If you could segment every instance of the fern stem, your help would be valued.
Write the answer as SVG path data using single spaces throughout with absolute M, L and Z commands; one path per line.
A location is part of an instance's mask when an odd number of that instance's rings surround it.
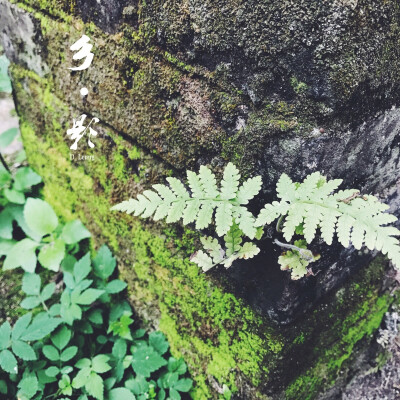
M 281 215 L 278 220 L 276 226 L 276 231 L 279 233 L 283 232 L 282 231 L 282 224 L 283 220 L 286 215 Z
M 301 257 L 307 261 L 312 262 L 310 261 L 315 261 L 315 259 L 310 250 L 301 248 L 291 244 L 285 243 L 280 242 L 277 238 L 276 240 L 275 238 L 274 243 L 283 248 L 285 248 L 296 251 L 300 254 Z

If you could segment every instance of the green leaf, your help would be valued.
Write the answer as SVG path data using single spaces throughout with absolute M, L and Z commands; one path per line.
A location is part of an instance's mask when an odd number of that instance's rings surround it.
M 186 364 L 182 358 L 180 359 L 175 359 L 174 357 L 170 357 L 168 361 L 168 371 L 171 372 L 176 372 L 179 374 L 177 375 L 182 375 L 186 373 L 187 369 L 187 368 Z
M 174 383 L 174 389 L 181 392 L 189 392 L 192 386 L 192 380 L 188 378 L 182 378 L 184 379 L 180 379 L 175 385 Z
M 86 367 L 80 370 L 76 376 L 72 381 L 72 387 L 76 389 L 78 389 L 84 386 L 85 386 L 91 372 L 90 368 Z
M 18 371 L 17 361 L 15 357 L 9 350 L 5 349 L 0 352 L 0 367 L 5 371 L 11 374 L 16 374 Z
M 180 395 L 174 388 L 170 388 L 169 394 L 169 398 L 172 400 L 181 400 L 181 396 Z
M 37 259 L 35 251 L 38 245 L 38 244 L 30 239 L 25 238 L 14 245 L 7 256 L 4 262 L 3 268 L 6 270 L 14 269 L 20 267 L 21 267 L 27 272 L 33 273 L 35 270 L 37 262 Z
M 14 219 L 11 213 L 8 209 L 4 209 L 0 214 L 0 237 L 6 239 L 12 239 L 13 237 L 13 219 Z
M 18 386 L 20 388 L 20 392 L 18 393 L 18 397 L 26 396 L 29 399 L 33 397 L 39 389 L 39 385 L 36 376 L 32 375 L 22 379 L 19 383 Z
M 0 350 L 7 349 L 10 345 L 11 335 L 11 331 L 12 331 L 10 323 L 7 321 L 0 326 Z
M 33 309 L 41 304 L 41 301 L 39 297 L 37 296 L 29 296 L 22 300 L 22 301 L 20 304 L 21 307 L 25 309 L 29 310 Z
M 58 367 L 54 366 L 51 366 L 45 370 L 46 375 L 50 377 L 54 377 L 58 375 L 60 371 Z
M 102 309 L 96 309 L 92 311 L 91 311 L 88 317 L 89 321 L 97 325 L 99 325 L 103 323 Z
M 104 388 L 103 379 L 98 375 L 92 372 L 89 376 L 85 385 L 85 389 L 87 390 L 88 394 L 92 396 L 96 399 L 99 400 L 103 400 L 104 398 Z
M 253 258 L 255 256 L 260 252 L 260 250 L 255 244 L 250 242 L 245 242 L 241 248 L 238 253 L 238 258 L 247 259 Z
M 24 191 L 38 184 L 42 181 L 42 178 L 35 172 L 30 168 L 28 167 L 23 167 L 18 169 L 14 178 L 14 188 L 19 191 Z
M 80 220 L 73 220 L 75 221 L 68 222 L 64 227 L 62 231 L 61 237 L 67 245 L 68 244 L 73 244 L 78 242 L 86 238 L 92 237 L 90 233 L 82 223 Z
M 51 298 L 55 290 L 56 286 L 54 282 L 51 282 L 44 287 L 40 295 L 40 296 L 43 301 L 46 301 Z
M 116 266 L 116 260 L 113 256 L 109 248 L 105 244 L 98 250 L 97 254 L 93 260 L 94 270 L 95 274 L 102 279 L 106 279 L 112 275 Z
M 119 359 L 123 359 L 125 356 L 127 352 L 127 344 L 125 340 L 121 338 L 119 338 L 114 344 L 112 350 L 112 354 L 115 358 Z
M 110 359 L 107 355 L 102 354 L 95 356 L 92 360 L 92 369 L 97 373 L 103 373 L 108 371 L 112 368 L 111 367 L 108 363 Z
M 45 345 L 42 350 L 44 355 L 50 360 L 53 361 L 58 361 L 60 358 L 60 354 L 58 350 L 53 346 L 49 345 Z
M 65 253 L 65 244 L 62 239 L 57 239 L 55 242 L 47 244 L 41 248 L 40 253 L 39 251 L 38 259 L 41 265 L 46 268 L 56 272 L 59 270 L 62 259 L 63 260 Z
M 62 318 L 67 324 L 72 325 L 74 320 L 80 320 L 82 317 L 82 311 L 80 307 L 76 304 L 72 304 L 68 307 L 61 307 L 60 312 L 60 314 Z
M 15 188 L 9 189 L 10 188 L 5 188 L 4 191 L 4 195 L 7 199 L 9 202 L 17 204 L 24 204 L 25 202 L 25 197 L 24 193 L 14 189 Z
M 16 340 L 15 339 L 12 343 L 12 350 L 15 355 L 25 361 L 29 361 L 36 360 L 37 358 L 36 354 L 33 349 L 30 345 L 22 341 Z
M 25 233 L 27 236 L 31 238 L 37 242 L 40 242 L 42 237 L 30 229 L 26 223 L 23 211 L 24 207 L 14 205 L 10 207 L 10 210 L 14 218 L 17 222 L 18 224 Z
M 8 70 L 9 62 L 5 55 L 1 55 L 3 56 L 0 56 L 0 92 L 8 93 L 12 93 L 12 88 L 10 79 L 8 75 Z
M 90 305 L 104 293 L 104 290 L 101 290 L 89 288 L 81 294 L 80 295 L 76 301 L 77 304 L 84 305 Z
M 12 340 L 18 340 L 25 331 L 26 329 L 29 325 L 31 321 L 32 317 L 32 313 L 26 313 L 16 321 L 12 331 Z M 2 336 L 1 331 L 0 333 L 0 339 Z
M 60 356 L 61 361 L 65 362 L 71 360 L 77 354 L 78 348 L 77 346 L 73 346 L 69 347 L 62 352 Z
M 16 241 L 12 240 L 2 239 L 0 239 L 0 256 L 7 255 L 11 250 L 14 245 L 15 245 Z
M 53 232 L 58 224 L 58 219 L 54 211 L 50 205 L 46 202 L 40 199 L 28 198 L 24 208 L 24 214 L 25 220 L 29 228 L 37 234 L 37 235 L 44 236 Z
M 206 272 L 211 269 L 215 265 L 211 257 L 201 250 L 200 250 L 196 252 L 191 256 L 190 261 L 197 264 L 201 269 L 202 267 L 203 272 Z
M 136 349 L 133 354 L 132 367 L 136 374 L 144 375 L 142 376 L 146 377 L 150 377 L 151 373 L 156 371 L 163 366 L 167 364 L 167 361 L 163 358 L 151 347 L 145 345 Z
M 223 179 L 221 183 L 221 198 L 227 200 L 235 198 L 237 190 L 238 190 L 240 175 L 238 170 L 233 163 L 229 162 L 225 168 L 223 175 Z
M 0 394 L 2 394 L 6 395 L 8 393 L 8 389 L 6 381 L 2 380 L 0 380 Z
M 233 221 L 232 212 L 232 204 L 223 202 L 216 208 L 215 218 L 216 230 L 218 236 L 222 236 L 226 234 L 229 230 L 232 225 Z
M 72 335 L 71 331 L 66 327 L 62 326 L 56 333 L 51 336 L 51 340 L 54 346 L 60 350 L 64 349 L 66 347 L 70 340 Z
M 146 379 L 142 376 L 137 374 L 136 378 L 125 381 L 125 387 L 132 391 L 135 395 L 139 395 L 148 392 L 149 388 L 149 384 Z
M 22 280 L 22 289 L 26 294 L 31 295 L 40 295 L 41 280 L 40 276 L 38 274 L 32 273 L 25 273 Z
M 110 282 L 106 285 L 106 292 L 110 294 L 113 294 L 118 293 L 124 290 L 127 286 L 128 285 L 124 282 L 120 280 L 117 279 Z
M 79 368 L 80 369 L 85 369 L 89 368 L 90 370 L 91 364 L 91 360 L 87 358 L 82 358 L 76 362 L 75 367 Z
M 161 355 L 162 355 L 168 350 L 169 346 L 168 342 L 165 336 L 162 332 L 151 332 L 149 336 L 149 344 Z
M 115 388 L 111 390 L 110 390 L 108 394 L 108 400 L 135 400 L 136 398 L 132 393 L 131 391 L 126 388 Z
M 25 332 L 22 336 L 21 339 L 25 341 L 29 341 L 40 340 L 55 330 L 63 321 L 59 318 L 54 318 L 50 317 L 46 314 L 42 313 L 37 315 L 32 322 Z
M 74 266 L 77 261 L 75 257 L 69 254 L 67 254 L 61 264 L 61 265 L 63 272 L 68 272 L 72 274 L 73 274 L 73 270 Z
M 91 267 L 90 255 L 89 251 L 86 255 L 76 262 L 73 272 L 76 283 L 78 283 L 82 281 L 90 273 Z

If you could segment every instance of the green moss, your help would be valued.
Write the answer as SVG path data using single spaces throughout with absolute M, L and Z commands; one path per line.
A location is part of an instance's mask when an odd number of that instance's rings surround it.
M 164 331 L 170 341 L 173 354 L 184 356 L 195 376 L 197 384 L 192 396 L 199 399 L 211 396 L 208 388 L 204 383 L 210 374 L 221 384 L 234 388 L 238 369 L 255 384 L 259 383 L 266 372 L 259 368 L 261 361 L 280 350 L 283 345 L 280 335 L 265 327 L 261 336 L 257 332 L 263 324 L 262 320 L 232 295 L 211 284 L 195 265 L 171 252 L 175 241 L 176 247 L 192 251 L 196 235 L 188 231 L 178 240 L 173 240 L 174 233 L 169 230 L 169 238 L 145 229 L 136 221 L 124 215 L 110 212 L 113 187 L 105 185 L 107 170 L 112 170 L 112 184 L 122 186 L 133 180 L 123 173 L 125 167 L 122 147 L 129 148 L 129 144 L 125 143 L 113 133 L 109 132 L 109 136 L 114 138 L 115 145 L 109 159 L 97 155 L 98 163 L 74 164 L 70 161 L 68 145 L 63 139 L 64 131 L 60 124 L 43 124 L 43 120 L 55 115 L 62 121 L 61 113 L 70 113 L 52 93 L 47 82 L 28 74 L 31 92 L 35 93 L 35 101 L 43 104 L 43 109 L 33 113 L 35 105 L 24 102 L 22 87 L 18 84 L 20 104 L 24 104 L 27 114 L 22 119 L 21 130 L 29 161 L 43 177 L 45 182 L 44 197 L 66 221 L 78 216 L 94 234 L 96 240 L 107 241 L 115 251 L 128 251 L 135 256 L 132 266 L 132 256 L 127 256 L 121 267 L 121 273 L 129 283 L 132 300 L 139 310 L 145 308 L 149 302 L 155 302 L 161 314 L 159 318 L 160 329 Z M 27 119 L 40 118 L 34 123 L 42 125 L 40 138 L 35 132 L 36 127 Z M 14 78 L 22 79 L 22 71 L 14 66 L 13 72 Z M 96 180 L 106 187 L 96 191 Z M 32 112 L 27 111 L 28 104 Z
M 169 61 L 169 62 L 178 67 L 178 68 L 187 72 L 194 72 L 195 70 L 196 69 L 192 66 L 185 63 L 181 61 L 170 53 L 166 51 L 164 53 L 165 58 Z
M 355 346 L 359 346 L 363 341 L 367 346 L 372 335 L 379 327 L 385 314 L 394 300 L 389 294 L 379 294 L 373 283 L 379 280 L 385 265 L 383 260 L 377 259 L 365 270 L 358 274 L 355 281 L 351 282 L 344 288 L 336 293 L 335 297 L 337 301 L 328 313 L 331 335 L 334 331 L 340 340 L 330 343 L 322 337 L 319 341 L 314 342 L 313 351 L 318 356 L 317 361 L 309 368 L 290 383 L 286 390 L 286 400 L 313 399 L 322 390 L 333 386 L 341 371 L 351 364 L 354 354 Z M 316 309 L 314 313 L 315 320 L 322 324 L 326 323 L 326 317 L 321 317 L 321 310 Z M 303 343 L 305 338 L 312 338 L 312 332 L 308 329 L 299 335 Z M 345 312 L 343 318 L 337 317 L 349 308 L 350 312 Z M 356 303 L 355 307 L 348 303 L 352 301 Z M 300 342 L 296 337 L 295 341 Z
M 103 126 L 110 139 L 98 138 L 96 142 L 96 162 L 79 163 L 70 160 L 69 144 L 65 134 L 73 112 L 67 102 L 59 99 L 54 89 L 57 85 L 19 67 L 13 66 L 12 71 L 22 123 L 21 130 L 29 161 L 45 180 L 44 195 L 63 219 L 68 220 L 79 217 L 93 234 L 94 248 L 106 241 L 118 255 L 121 276 L 128 282 L 130 299 L 141 318 L 164 331 L 170 341 L 172 354 L 185 357 L 196 383 L 191 395 L 196 399 L 215 398 L 216 394 L 210 383 L 216 381 L 221 386 L 225 384 L 235 391 L 244 381 L 256 388 L 275 384 L 279 373 L 279 390 L 286 386 L 288 398 L 311 398 L 319 391 L 332 385 L 342 367 L 351 360 L 353 349 L 376 329 L 389 303 L 389 297 L 375 293 L 383 269 L 372 265 L 363 276 L 354 277 L 354 282 L 328 304 L 318 308 L 302 322 L 287 328 L 277 328 L 267 320 L 262 318 L 232 294 L 226 291 L 220 282 L 202 274 L 187 258 L 195 248 L 197 234 L 177 227 L 173 228 L 141 222 L 129 216 L 110 212 L 110 207 L 127 196 L 131 196 L 172 173 L 171 169 L 155 157 L 124 139 L 116 132 Z M 255 146 L 262 146 L 263 138 L 273 132 L 284 132 L 296 123 L 291 104 L 277 101 L 250 117 L 249 124 L 258 127 L 258 135 L 253 135 Z M 159 97 L 159 88 L 168 93 L 177 89 L 176 70 L 144 57 L 135 71 L 146 71 L 138 75 L 138 84 L 150 83 L 151 88 L 147 100 Z M 243 131 L 224 143 L 225 155 L 245 171 L 250 155 L 257 154 L 258 148 L 248 148 Z M 146 129 L 134 138 L 138 143 L 152 131 L 151 140 L 159 141 L 158 154 L 165 154 L 164 147 L 170 148 L 180 142 L 182 133 L 174 124 L 171 115 L 167 111 L 160 123 L 168 125 L 169 133 L 161 140 L 163 134 Z M 282 368 L 290 359 L 299 359 L 302 363 L 300 368 L 287 371 Z M 221 97 L 225 107 L 235 109 L 236 98 Z M 156 89 L 151 78 L 153 74 L 164 79 Z M 147 105 L 141 109 L 142 123 L 148 127 L 145 117 Z M 159 103 L 154 106 L 158 113 L 166 109 Z M 133 84 L 132 97 L 137 92 Z
M 298 80 L 296 77 L 292 77 L 290 80 L 291 85 L 296 94 L 300 95 L 301 94 L 307 91 L 309 88 L 307 84 Z

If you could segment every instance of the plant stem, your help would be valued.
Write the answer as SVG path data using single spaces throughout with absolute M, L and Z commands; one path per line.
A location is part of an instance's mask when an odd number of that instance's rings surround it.
M 5 169 L 10 173 L 11 173 L 10 169 L 7 164 L 4 158 L 3 157 L 3 156 L 0 152 L 0 160 Z

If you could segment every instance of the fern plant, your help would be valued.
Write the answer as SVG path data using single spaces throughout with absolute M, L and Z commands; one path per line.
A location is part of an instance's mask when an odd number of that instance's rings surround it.
M 229 268 L 236 259 L 253 257 L 259 253 L 259 248 L 250 241 L 244 241 L 244 237 L 260 240 L 265 226 L 278 219 L 277 230 L 288 242 L 296 235 L 303 236 L 305 240 L 297 240 L 293 243 L 273 242 L 285 250 L 278 260 L 283 270 L 291 269 L 292 279 L 298 279 L 311 272 L 308 268 L 309 264 L 319 259 L 319 255 L 306 248 L 306 243 L 310 244 L 319 232 L 321 237 L 328 245 L 332 244 L 335 232 L 340 243 L 347 248 L 351 244 L 358 250 L 364 245 L 371 250 L 375 249 L 387 255 L 396 267 L 400 267 L 400 247 L 397 237 L 400 233 L 396 227 L 387 225 L 397 221 L 396 216 L 386 213 L 389 207 L 370 195 L 361 196 L 357 189 L 337 190 L 342 181 L 341 179 L 328 180 L 318 172 L 310 174 L 302 183 L 294 182 L 284 173 L 277 182 L 277 195 L 280 200 L 264 205 L 256 219 L 248 209 L 248 203 L 261 191 L 261 176 L 250 178 L 240 185 L 240 175 L 238 169 L 230 162 L 224 170 L 220 186 L 209 168 L 201 166 L 198 174 L 191 171 L 187 172 L 189 190 L 176 178 L 166 178 L 170 186 L 158 184 L 152 186 L 154 190 L 146 190 L 135 199 L 131 199 L 114 206 L 113 210 L 123 211 L 144 218 L 152 216 L 155 221 L 165 218 L 167 223 L 182 220 L 183 224 L 195 223 L 196 229 L 200 230 L 210 226 L 214 218 L 215 230 L 218 238 L 210 237 L 200 238 L 203 248 L 192 255 L 191 260 L 201 267 L 204 272 L 219 264 Z

